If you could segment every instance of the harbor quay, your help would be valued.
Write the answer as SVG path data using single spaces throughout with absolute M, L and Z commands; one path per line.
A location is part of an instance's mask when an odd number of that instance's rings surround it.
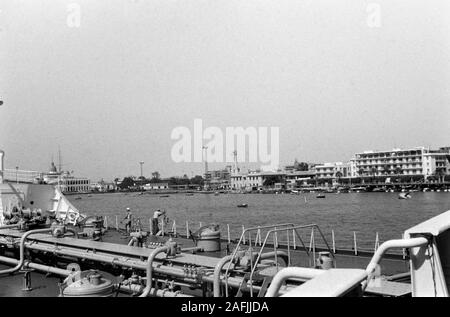
M 222 169 L 210 170 L 206 161 L 203 175 L 161 178 L 159 172 L 153 172 L 151 179 L 143 176 L 141 163 L 141 173 L 139 177 L 129 176 L 122 179 L 116 178 L 112 181 L 100 180 L 94 183 L 87 177 L 77 177 L 70 173 L 57 168 L 53 161 L 48 172 L 26 171 L 15 169 L 5 169 L 3 177 L 10 181 L 29 183 L 58 184 L 65 194 L 90 193 L 100 193 L 120 191 L 138 191 L 157 194 L 163 193 L 192 192 L 213 193 L 217 191 L 225 192 L 284 193 L 303 191 L 315 191 L 332 190 L 341 192 L 352 191 L 363 191 L 367 192 L 382 191 L 421 190 L 421 191 L 448 190 L 450 186 L 450 147 L 442 147 L 438 149 L 431 149 L 423 147 L 417 147 L 408 149 L 395 149 L 388 151 L 366 151 L 355 154 L 353 158 L 346 162 L 311 163 L 297 161 L 280 169 L 265 171 L 258 169 L 245 169 L 239 166 L 236 152 L 234 164 L 228 165 Z

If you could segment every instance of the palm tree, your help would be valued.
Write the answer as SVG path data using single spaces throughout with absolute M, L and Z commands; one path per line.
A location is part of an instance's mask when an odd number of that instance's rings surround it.
M 437 176 L 438 182 L 443 182 L 443 178 L 445 175 L 445 169 L 441 167 L 440 168 L 436 168 L 435 174 L 436 178 Z
M 394 174 L 400 176 L 397 178 L 397 182 L 400 182 L 401 180 L 400 174 L 401 176 L 403 173 L 403 171 L 401 167 L 396 167 L 394 170 Z
M 376 181 L 376 178 L 375 178 L 378 171 L 376 167 L 372 167 L 371 169 L 371 173 L 373 177 L 373 183 L 377 182 Z
M 360 168 L 358 171 L 358 173 L 361 178 L 362 183 L 364 183 L 364 179 L 363 178 L 365 172 L 363 168 Z
M 152 179 L 155 181 L 156 179 L 156 181 L 160 179 L 160 173 L 157 171 L 154 172 L 150 175 L 152 175 Z
M 343 175 L 342 172 L 338 171 L 335 173 L 335 177 L 337 178 L 338 184 L 340 184 L 340 179 L 341 179 Z
M 358 174 L 361 176 L 363 176 L 365 171 L 363 170 L 365 169 L 361 168 L 358 170 Z

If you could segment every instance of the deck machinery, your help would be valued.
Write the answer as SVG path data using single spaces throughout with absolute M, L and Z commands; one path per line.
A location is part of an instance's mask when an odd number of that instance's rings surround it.
M 232 249 L 221 247 L 220 239 L 213 230 L 196 233 L 197 241 L 193 244 L 181 239 L 170 237 L 155 237 L 140 229 L 127 235 L 115 230 L 106 230 L 100 217 L 82 215 L 55 186 L 28 184 L 16 185 L 4 183 L 0 185 L 0 279 L 0 285 L 15 278 L 12 283 L 22 284 L 23 293 L 43 292 L 39 288 L 33 289 L 33 276 L 45 274 L 48 282 L 58 286 L 54 293 L 39 294 L 43 296 L 140 296 L 177 297 L 200 296 L 206 297 L 319 296 L 405 295 L 420 296 L 447 296 L 450 283 L 450 210 L 406 231 L 404 239 L 387 241 L 378 248 L 366 269 L 336 268 L 335 256 L 329 249 L 311 260 L 311 267 L 296 267 L 294 252 L 289 248 L 266 248 L 270 239 L 283 231 L 296 234 L 298 230 L 318 226 L 310 225 L 280 224 L 262 227 L 266 234 L 261 245 L 252 244 L 256 234 L 261 234 L 254 228 L 247 228 Z M 407 249 L 410 266 L 410 283 L 399 283 L 381 275 L 379 264 L 384 254 L 392 248 Z

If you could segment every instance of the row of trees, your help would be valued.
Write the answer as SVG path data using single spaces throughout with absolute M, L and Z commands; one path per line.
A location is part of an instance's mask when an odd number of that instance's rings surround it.
M 308 171 L 309 169 L 309 164 L 305 162 L 298 162 L 298 161 L 296 158 L 293 165 L 294 166 L 294 170 L 299 171 Z
M 204 186 L 204 180 L 202 176 L 196 175 L 195 177 L 189 178 L 186 174 L 181 177 L 171 177 L 166 179 L 162 179 L 159 172 L 156 171 L 151 174 L 152 178 L 139 177 L 137 179 L 131 176 L 126 177 L 120 182 L 119 177 L 114 180 L 120 190 L 138 188 L 146 184 L 151 183 L 168 183 L 169 186 L 174 185 L 191 185 Z

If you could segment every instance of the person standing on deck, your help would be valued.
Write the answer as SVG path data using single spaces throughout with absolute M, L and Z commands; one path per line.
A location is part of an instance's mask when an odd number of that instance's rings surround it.
M 153 215 L 152 224 L 152 229 L 151 231 L 152 235 L 158 235 L 156 234 L 160 231 L 159 228 L 159 218 L 164 215 L 165 215 L 166 211 L 165 210 L 161 211 L 161 209 L 157 209 L 154 213 Z
M 126 211 L 127 213 L 123 220 L 125 220 L 125 224 L 126 232 L 129 233 L 130 233 L 131 229 L 132 219 L 132 215 L 130 209 L 131 208 L 126 208 Z

